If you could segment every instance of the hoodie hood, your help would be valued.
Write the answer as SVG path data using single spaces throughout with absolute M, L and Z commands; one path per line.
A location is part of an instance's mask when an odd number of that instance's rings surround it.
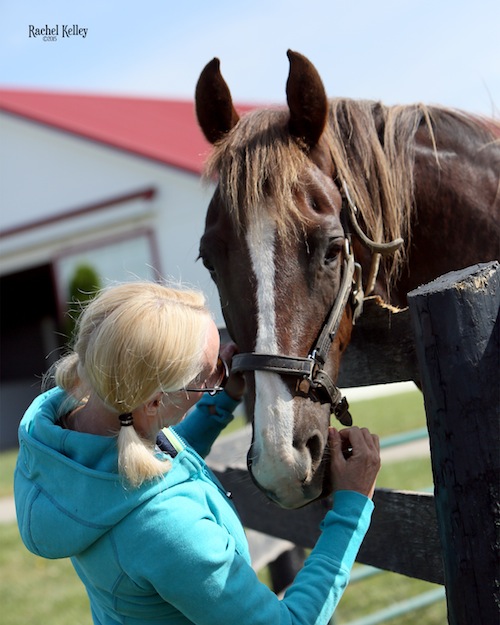
M 105 437 L 66 430 L 55 424 L 62 414 L 62 408 L 68 405 L 68 395 L 59 388 L 54 388 L 36 398 L 23 417 L 19 429 L 20 448 L 14 478 L 14 492 L 19 529 L 25 546 L 35 554 L 48 558 L 74 557 L 89 547 L 133 510 L 153 497 L 161 490 L 188 478 L 186 467 L 178 466 L 163 478 L 148 482 L 136 489 L 130 487 L 118 473 L 118 451 L 115 437 Z

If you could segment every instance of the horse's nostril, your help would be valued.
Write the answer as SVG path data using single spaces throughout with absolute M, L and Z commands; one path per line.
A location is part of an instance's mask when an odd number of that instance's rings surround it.
M 311 436 L 306 443 L 306 448 L 310 451 L 311 458 L 313 465 L 317 464 L 321 460 L 322 454 L 322 443 L 321 439 L 319 435 L 315 434 L 315 435 Z
M 315 431 L 307 440 L 297 437 L 293 440 L 293 445 L 298 453 L 296 457 L 296 463 L 294 466 L 298 479 L 301 479 L 303 484 L 308 484 L 314 478 L 315 474 L 323 459 L 324 439 L 319 431 Z

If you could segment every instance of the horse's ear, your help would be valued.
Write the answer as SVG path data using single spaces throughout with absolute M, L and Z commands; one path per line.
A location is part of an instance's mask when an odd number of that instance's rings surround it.
M 288 50 L 287 55 L 290 62 L 290 70 L 286 88 L 287 100 L 290 111 L 289 129 L 291 134 L 302 142 L 309 148 L 315 147 L 324 129 L 328 111 L 328 103 L 323 83 L 316 69 L 308 59 L 299 53 Z
M 215 58 L 204 67 L 197 83 L 195 95 L 196 111 L 199 124 L 207 140 L 213 144 L 234 127 L 239 117 L 233 106 L 231 94 L 229 89 L 220 72 L 220 60 Z

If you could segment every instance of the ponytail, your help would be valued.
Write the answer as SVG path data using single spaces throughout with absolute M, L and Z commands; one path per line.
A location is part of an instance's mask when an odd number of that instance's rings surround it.
M 119 416 L 121 425 L 118 437 L 118 469 L 121 474 L 126 477 L 133 487 L 139 487 L 144 481 L 160 477 L 169 471 L 171 467 L 170 461 L 161 460 L 155 456 L 153 446 L 142 439 L 137 433 L 133 425 L 133 420 L 130 412 Z

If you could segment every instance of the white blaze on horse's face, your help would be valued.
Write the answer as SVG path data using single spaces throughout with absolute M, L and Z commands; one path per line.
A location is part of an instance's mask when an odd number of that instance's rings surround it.
M 269 496 L 278 501 L 282 507 L 293 508 L 305 504 L 302 485 L 311 478 L 312 466 L 310 454 L 306 450 L 298 451 L 294 446 L 294 405 L 293 398 L 288 388 L 279 375 L 269 372 L 255 371 L 254 440 L 252 450 L 252 474 L 263 490 L 268 491 Z M 247 244 L 254 274 L 256 278 L 257 322 L 256 353 L 280 354 L 276 324 L 275 299 L 275 265 L 274 250 L 276 231 L 275 223 L 268 217 L 263 217 L 250 225 L 247 232 Z

